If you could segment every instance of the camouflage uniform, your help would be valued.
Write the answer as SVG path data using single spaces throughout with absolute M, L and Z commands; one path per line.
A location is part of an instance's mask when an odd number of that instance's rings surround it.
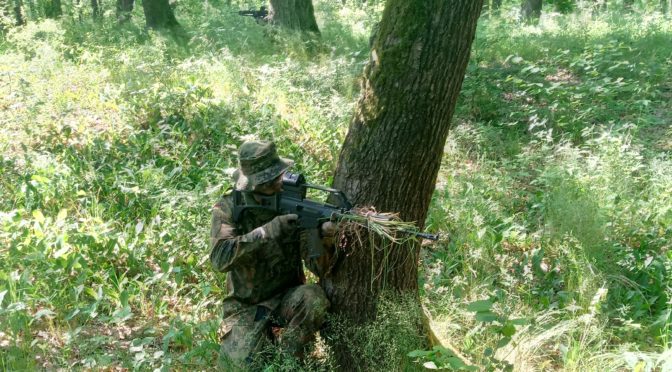
M 262 209 L 247 209 L 235 224 L 232 219 L 233 211 L 233 196 L 225 195 L 212 209 L 211 247 L 210 260 L 215 270 L 227 273 L 227 283 L 229 294 L 223 301 L 223 337 L 221 351 L 223 359 L 241 366 L 272 337 L 271 326 L 285 327 L 279 342 L 286 350 L 297 355 L 301 354 L 305 345 L 310 342 L 323 323 L 329 303 L 322 289 L 316 285 L 305 285 L 300 240 L 296 233 L 274 239 L 267 236 L 261 227 L 277 217 L 274 212 Z M 246 190 L 243 195 L 246 204 L 257 204 L 250 191 L 256 185 L 274 178 L 283 172 L 290 163 L 284 159 L 279 162 L 276 154 L 274 160 L 254 158 L 252 165 L 261 164 L 258 168 L 259 172 L 252 172 L 255 168 L 245 164 L 244 144 L 241 148 L 241 171 L 235 177 L 238 190 Z M 309 268 L 314 268 L 314 264 L 308 263 Z M 269 152 L 276 153 L 274 147 Z

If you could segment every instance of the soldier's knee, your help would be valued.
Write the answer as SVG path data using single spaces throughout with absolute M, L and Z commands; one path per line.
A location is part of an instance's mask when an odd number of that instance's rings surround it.
M 330 305 L 325 293 L 321 287 L 315 284 L 311 284 L 307 285 L 301 286 L 301 293 L 302 301 L 306 309 L 306 315 L 319 322 L 322 322 Z

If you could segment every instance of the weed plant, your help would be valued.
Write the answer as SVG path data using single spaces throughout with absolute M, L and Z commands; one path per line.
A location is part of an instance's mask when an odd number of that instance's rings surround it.
M 220 302 L 226 291 L 223 276 L 213 273 L 208 262 L 209 207 L 229 188 L 238 145 L 248 138 L 275 139 L 283 155 L 292 158 L 313 183 L 328 184 L 359 91 L 357 79 L 367 58 L 369 32 L 382 11 L 382 2 L 315 2 L 322 38 L 317 41 L 271 29 L 234 14 L 235 8 L 220 2 L 183 1 L 177 12 L 183 30 L 172 34 L 144 30 L 141 9 L 135 9 L 132 21 L 121 26 L 109 17 L 95 23 L 74 14 L 59 20 L 39 20 L 18 28 L 3 26 L 0 50 L 0 369 L 211 369 L 217 362 Z M 424 250 L 421 294 L 443 335 L 480 367 L 495 368 L 504 360 L 520 370 L 543 369 L 583 370 L 669 368 L 671 327 L 672 170 L 670 117 L 672 97 L 672 31 L 669 20 L 656 13 L 594 13 L 581 9 L 566 15 L 547 13 L 535 27 L 515 22 L 512 8 L 504 7 L 501 16 L 482 17 L 427 223 L 429 228 L 451 238 Z M 410 306 L 383 306 L 378 323 L 353 329 L 363 364 L 383 371 L 419 368 L 406 354 L 426 346 L 412 329 L 417 320 Z M 268 370 L 333 369 L 328 348 L 302 365 L 277 353 L 265 363 Z M 465 304 L 488 298 L 496 318 L 479 321 Z M 528 320 L 515 326 L 509 342 L 500 346 L 502 335 L 512 331 L 501 315 Z

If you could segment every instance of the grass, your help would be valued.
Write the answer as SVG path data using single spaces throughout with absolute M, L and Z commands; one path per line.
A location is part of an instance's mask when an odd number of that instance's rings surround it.
M 73 368 L 208 369 L 215 364 L 218 348 L 219 304 L 225 292 L 224 278 L 213 273 L 207 261 L 208 208 L 229 186 L 237 146 L 247 138 L 275 139 L 283 155 L 294 158 L 313 183 L 328 184 L 358 93 L 357 78 L 368 55 L 368 34 L 383 6 L 315 2 L 323 40 L 316 42 L 260 27 L 250 19 L 236 17 L 223 3 L 180 2 L 177 13 L 184 30 L 173 35 L 144 31 L 139 8 L 130 23 L 120 27 L 110 18 L 99 24 L 71 19 L 31 21 L 26 27 L 9 29 L 0 42 L 0 289 L 0 368 L 9 370 Z M 672 329 L 670 316 L 672 219 L 671 98 L 672 30 L 669 22 L 656 13 L 546 14 L 537 26 L 519 25 L 507 7 L 500 17 L 482 18 L 426 225 L 433 231 L 450 237 L 423 252 L 422 296 L 442 334 L 481 368 L 495 368 L 580 370 L 668 368 Z M 379 327 L 365 328 L 360 354 L 365 359 L 384 353 L 391 369 L 408 362 L 407 354 L 422 345 L 411 330 L 414 316 L 390 304 Z M 296 363 L 280 356 L 267 361 L 269 370 L 297 369 Z M 324 354 L 300 368 L 330 369 Z M 473 312 L 467 305 L 487 298 L 489 309 Z

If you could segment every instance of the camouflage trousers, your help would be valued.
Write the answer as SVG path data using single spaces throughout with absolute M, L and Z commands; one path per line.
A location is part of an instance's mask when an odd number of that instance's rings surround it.
M 275 340 L 284 350 L 296 356 L 302 356 L 305 346 L 314 340 L 315 334 L 321 327 L 324 322 L 329 304 L 322 288 L 313 284 L 294 287 L 278 297 L 257 305 L 246 305 L 236 301 L 225 302 L 224 308 L 223 335 L 220 353 L 220 366 L 243 368 L 250 363 L 255 354 Z M 284 328 L 277 340 L 272 331 L 272 327 L 279 327 Z

